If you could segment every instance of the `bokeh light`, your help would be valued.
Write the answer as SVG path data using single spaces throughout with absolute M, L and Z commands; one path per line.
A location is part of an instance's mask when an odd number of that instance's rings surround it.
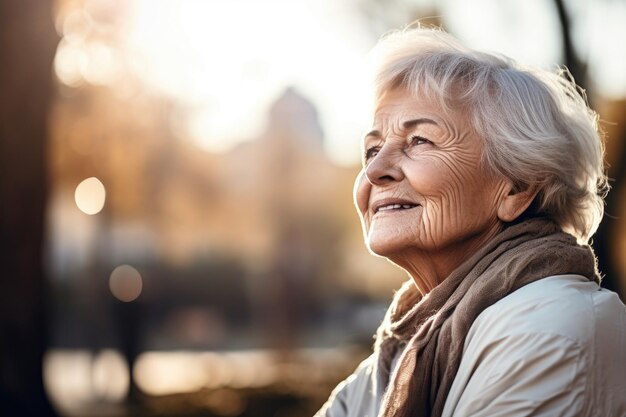
M 105 349 L 95 354 L 84 350 L 54 350 L 47 353 L 44 359 L 43 366 L 44 382 L 50 398 L 57 407 L 63 411 L 75 410 L 77 405 L 92 402 L 99 402 L 118 403 L 124 399 L 128 391 L 130 376 L 129 369 L 120 352 L 110 349 Z
M 94 392 L 99 399 L 111 402 L 121 402 L 125 397 L 129 388 L 130 376 L 128 367 L 123 357 L 118 351 L 110 349 L 105 349 L 98 354 L 94 359 L 92 365 L 92 380 Z
M 277 381 L 277 363 L 268 351 L 256 351 L 224 352 L 190 352 L 186 351 L 172 352 L 146 352 L 141 354 L 134 366 L 133 373 L 139 387 L 145 392 L 152 395 L 164 395 L 197 391 L 203 388 L 215 389 L 224 387 L 241 389 L 268 386 Z
M 84 180 L 76 187 L 75 194 L 75 200 L 79 209 L 85 213 L 91 215 L 99 213 L 104 206 L 106 197 L 106 191 L 104 186 L 100 180 L 95 177 L 91 177 Z
M 121 265 L 114 269 L 109 278 L 109 287 L 112 294 L 119 300 L 125 302 L 130 302 L 138 298 L 142 291 L 143 285 L 141 274 L 136 269 L 129 265 Z
M 146 353 L 142 354 L 135 363 L 133 373 L 138 386 L 145 392 L 152 395 L 161 395 L 185 392 L 192 392 L 201 389 L 204 385 L 206 374 L 203 366 L 198 366 L 198 362 L 194 360 L 194 355 L 184 352 L 175 352 L 166 354 Z
M 54 62 L 54 66 L 55 72 L 58 78 L 62 83 L 71 87 L 78 87 L 83 83 L 82 70 L 86 67 L 87 61 L 87 57 L 80 45 L 73 44 L 63 40 L 58 47 Z

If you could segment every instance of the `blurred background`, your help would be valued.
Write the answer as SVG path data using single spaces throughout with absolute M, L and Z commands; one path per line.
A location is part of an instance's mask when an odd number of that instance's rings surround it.
M 346 377 L 370 351 L 373 334 L 404 274 L 366 251 L 350 194 L 360 161 L 359 140 L 369 122 L 365 64 L 367 52 L 382 34 L 418 19 L 444 27 L 470 46 L 505 53 L 526 63 L 551 68 L 565 64 L 588 93 L 590 103 L 600 113 L 607 140 L 607 159 L 613 190 L 607 200 L 607 215 L 593 241 L 607 287 L 626 295 L 626 238 L 624 177 L 626 173 L 626 0 L 534 0 L 530 1 L 460 0 L 0 0 L 0 342 L 0 414 L 4 416 L 308 416 L 319 408 L 337 382 Z

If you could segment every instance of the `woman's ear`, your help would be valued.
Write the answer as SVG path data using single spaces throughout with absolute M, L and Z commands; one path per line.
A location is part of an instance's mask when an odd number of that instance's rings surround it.
M 497 213 L 499 219 L 504 222 L 511 222 L 517 219 L 528 208 L 535 198 L 539 190 L 539 189 L 536 185 L 532 185 L 520 190 L 515 189 L 512 183 L 508 183 L 506 188 L 508 188 L 508 192 L 500 202 Z

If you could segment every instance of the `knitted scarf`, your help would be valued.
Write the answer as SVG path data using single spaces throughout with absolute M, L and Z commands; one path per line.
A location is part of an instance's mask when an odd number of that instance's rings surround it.
M 578 245 L 574 237 L 562 231 L 557 225 L 546 219 L 534 218 L 508 227 L 451 273 L 444 281 L 424 297 L 420 295 L 412 280 L 407 281 L 396 294 L 383 322 L 377 332 L 375 348 L 378 354 L 378 366 L 387 387 L 378 417 L 440 417 L 449 391 L 459 367 L 467 334 L 474 321 L 482 311 L 504 297 L 525 285 L 549 276 L 564 274 L 579 274 L 599 283 L 600 279 L 596 267 L 595 256 L 588 245 Z M 390 376 L 390 364 L 400 349 L 404 349 L 393 372 Z

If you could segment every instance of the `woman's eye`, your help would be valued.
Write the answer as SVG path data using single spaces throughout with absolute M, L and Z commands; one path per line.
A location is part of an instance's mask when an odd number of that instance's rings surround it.
M 365 152 L 365 156 L 364 154 L 365 161 L 367 161 L 374 157 L 378 154 L 379 150 L 379 148 L 377 147 L 369 147 Z
M 421 136 L 412 136 L 410 140 L 410 144 L 413 145 L 428 144 L 432 143 L 431 141 Z

